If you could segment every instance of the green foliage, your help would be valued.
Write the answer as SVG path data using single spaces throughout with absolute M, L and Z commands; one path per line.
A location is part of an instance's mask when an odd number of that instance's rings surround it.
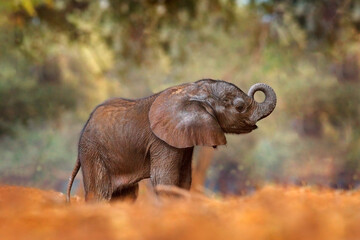
M 31 124 L 29 129 L 18 124 L 14 129 L 13 137 L 3 137 L 0 142 L 0 150 L 2 154 L 0 169 L 1 174 L 0 177 L 1 181 L 10 184 L 17 184 L 31 186 L 36 186 L 46 188 L 62 188 L 61 184 L 65 184 L 68 177 L 67 175 L 76 159 L 76 145 L 77 141 L 76 134 L 81 127 L 78 123 L 74 124 L 69 118 L 63 118 L 58 120 L 56 124 L 51 124 L 44 122 L 40 125 Z
M 75 95 L 73 91 L 64 87 L 54 86 L 42 86 L 40 89 L 38 86 L 29 84 L 28 86 L 24 85 L 11 87 L 4 89 L 0 89 L 0 107 L 1 111 L 0 120 L 0 134 L 7 133 L 12 130 L 12 126 L 15 124 L 25 124 L 30 121 L 39 120 L 47 120 L 60 117 L 64 111 L 74 108 L 75 100 Z

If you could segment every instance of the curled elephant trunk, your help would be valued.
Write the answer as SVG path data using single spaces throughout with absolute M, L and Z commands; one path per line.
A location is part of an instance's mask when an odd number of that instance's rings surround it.
M 276 105 L 277 100 L 276 95 L 273 89 L 269 86 L 263 83 L 257 83 L 250 88 L 248 92 L 248 96 L 250 96 L 253 100 L 254 98 L 254 94 L 258 91 L 262 91 L 265 95 L 265 100 L 261 103 L 259 103 L 255 101 L 256 107 L 251 118 L 252 121 L 256 122 L 269 115 L 274 109 Z

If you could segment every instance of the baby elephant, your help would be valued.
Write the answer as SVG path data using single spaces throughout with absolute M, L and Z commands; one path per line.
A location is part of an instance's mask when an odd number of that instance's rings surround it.
M 235 85 L 227 82 L 218 80 L 204 79 L 193 83 L 189 83 L 169 88 L 151 96 L 136 100 L 131 100 L 119 98 L 111 99 L 97 106 L 92 112 L 81 133 L 78 149 L 78 158 L 69 182 L 66 201 L 70 201 L 70 191 L 74 179 L 81 166 L 82 170 L 86 201 L 110 200 L 127 198 L 136 199 L 138 191 L 138 182 L 143 179 L 150 178 L 153 185 L 173 185 L 185 189 L 189 189 L 191 184 L 191 164 L 194 145 L 198 145 L 215 147 L 226 144 L 225 133 L 243 134 L 248 133 L 257 128 L 256 122 L 270 114 L 276 106 L 276 95 L 272 88 L 265 84 L 259 83 L 252 86 L 247 95 Z M 255 91 L 262 91 L 265 95 L 265 102 L 259 103 L 254 100 Z

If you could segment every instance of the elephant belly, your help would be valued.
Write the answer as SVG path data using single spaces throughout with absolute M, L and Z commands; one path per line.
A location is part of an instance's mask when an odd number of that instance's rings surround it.
M 112 177 L 112 180 L 115 185 L 131 184 L 137 182 L 142 179 L 150 177 L 150 158 L 147 149 L 148 142 L 146 136 L 137 129 L 137 131 L 129 131 L 129 129 L 134 129 L 134 126 L 130 126 L 133 124 L 128 123 L 126 124 L 118 125 L 117 129 L 114 132 L 119 134 L 107 135 L 106 144 L 104 144 L 106 158 L 105 162 L 106 166 Z
M 145 150 L 141 151 L 134 149 L 130 150 L 125 152 L 117 152 L 117 154 L 113 155 L 110 160 L 107 167 L 112 177 L 112 182 L 116 185 L 132 184 L 137 182 L 145 178 L 150 178 L 150 160 L 148 156 L 146 156 Z

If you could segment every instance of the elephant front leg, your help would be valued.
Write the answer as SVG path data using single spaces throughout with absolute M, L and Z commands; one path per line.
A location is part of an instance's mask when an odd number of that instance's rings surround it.
M 181 164 L 180 171 L 180 181 L 179 186 L 184 189 L 189 190 L 190 190 L 192 179 L 192 163 L 193 147 L 185 149 L 183 157 Z
M 181 165 L 184 154 L 184 150 L 171 147 L 172 146 L 163 146 L 163 143 L 162 146 L 158 146 L 151 150 L 150 153 L 151 158 L 150 177 L 153 186 L 155 187 L 158 185 L 171 185 L 175 186 L 180 187 L 180 181 L 181 183 L 180 177 Z

